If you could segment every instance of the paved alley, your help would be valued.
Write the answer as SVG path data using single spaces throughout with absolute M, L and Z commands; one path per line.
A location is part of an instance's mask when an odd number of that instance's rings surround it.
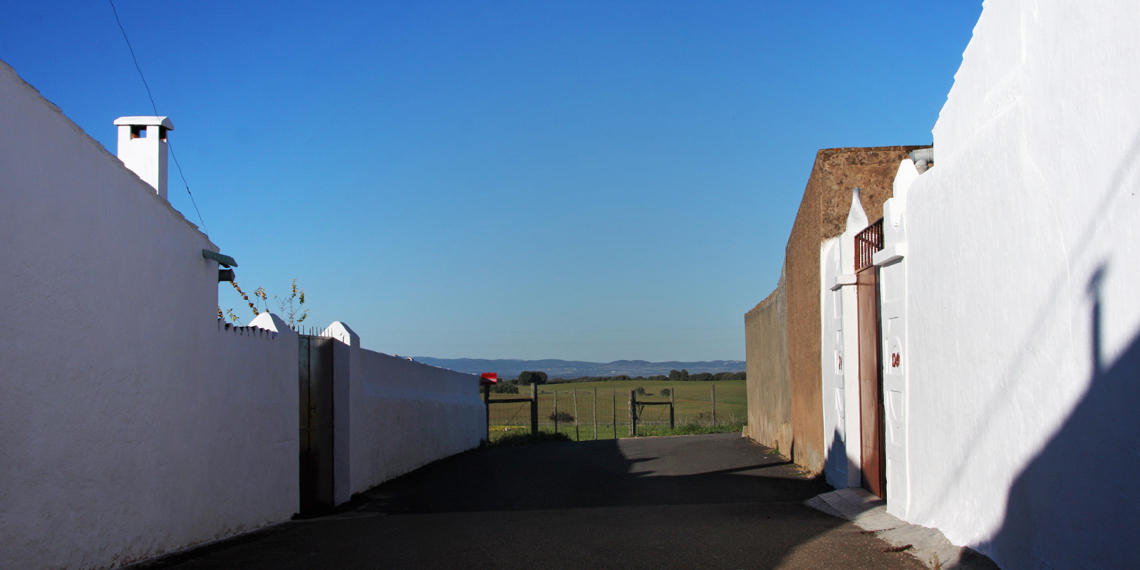
M 805 506 L 804 501 L 831 488 L 819 480 L 808 480 L 782 458 L 736 434 L 548 444 L 472 451 L 434 463 L 365 493 L 340 512 L 323 517 L 291 522 L 135 566 L 138 570 L 366 568 L 478 568 L 544 570 L 587 568 L 635 569 L 640 568 L 925 568 L 907 553 L 883 552 L 891 546 L 851 523 Z

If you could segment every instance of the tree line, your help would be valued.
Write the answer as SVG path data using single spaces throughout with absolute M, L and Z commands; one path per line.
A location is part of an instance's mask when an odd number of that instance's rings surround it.
M 518 386 L 553 384 L 618 381 L 641 381 L 652 382 L 671 381 L 678 382 L 739 381 L 746 380 L 746 373 L 742 371 L 738 372 L 700 373 L 690 374 L 686 369 L 679 370 L 671 370 L 668 375 L 638 376 L 633 377 L 626 375 L 604 376 L 586 376 L 570 379 L 556 378 L 550 379 L 546 373 L 541 371 L 524 371 L 520 373 L 518 379 L 510 380 L 492 386 L 491 391 L 497 393 L 518 393 Z
M 691 374 L 685 369 L 679 370 L 671 370 L 668 375 L 637 376 L 632 377 L 627 375 L 603 376 L 587 376 L 570 379 L 557 378 L 549 380 L 549 384 L 589 382 L 624 381 L 650 381 L 654 382 L 663 381 L 689 381 L 696 382 L 719 381 L 729 381 L 746 380 L 746 375 L 745 371 L 735 372 L 725 372 L 713 373 L 707 372 Z

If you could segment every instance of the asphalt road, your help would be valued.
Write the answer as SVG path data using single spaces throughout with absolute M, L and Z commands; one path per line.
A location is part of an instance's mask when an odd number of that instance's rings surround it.
M 366 568 L 370 569 L 431 568 L 555 569 L 762 568 L 925 568 L 907 553 L 882 552 L 890 545 L 850 523 L 803 506 L 802 501 L 830 489 L 825 483 L 803 477 L 791 464 L 737 434 L 724 434 L 549 444 L 471 451 L 430 465 L 364 493 L 341 512 L 314 519 L 294 521 L 137 566 L 137 570 Z

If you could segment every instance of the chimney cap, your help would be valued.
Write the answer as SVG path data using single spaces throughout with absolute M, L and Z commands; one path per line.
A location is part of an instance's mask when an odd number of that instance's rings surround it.
M 117 126 L 150 126 L 152 125 L 161 126 L 169 130 L 173 130 L 172 122 L 165 116 L 125 116 L 117 119 L 113 122 Z

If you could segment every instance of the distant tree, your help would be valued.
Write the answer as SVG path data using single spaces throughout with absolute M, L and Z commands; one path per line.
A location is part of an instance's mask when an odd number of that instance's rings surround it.
M 660 395 L 663 397 L 667 397 L 671 395 L 671 389 L 669 388 L 664 388 L 660 390 Z
M 685 369 L 680 370 L 682 371 L 671 370 L 669 374 L 669 381 L 688 381 L 690 380 L 688 371 Z
M 638 395 L 646 395 L 646 390 L 642 387 L 638 387 L 633 391 Z
M 491 386 L 490 391 L 493 393 L 518 394 L 519 390 L 517 385 L 506 383 L 501 383 L 499 384 L 495 384 Z
M 699 373 L 688 376 L 690 381 L 710 381 L 714 379 L 713 373 L 709 373 Z
M 721 372 L 714 375 L 714 380 L 719 381 L 723 381 L 746 380 L 746 372 Z
M 519 374 L 517 381 L 518 386 L 519 385 L 525 386 L 533 384 L 539 385 L 546 384 L 549 376 L 544 372 L 540 371 L 524 371 Z

